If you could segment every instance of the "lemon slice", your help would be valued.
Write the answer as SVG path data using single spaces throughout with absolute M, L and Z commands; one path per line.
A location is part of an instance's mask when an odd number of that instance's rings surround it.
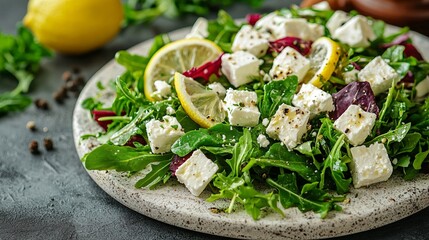
M 190 118 L 202 127 L 208 128 L 216 124 L 224 121 L 225 117 L 225 113 L 222 106 L 222 101 L 216 92 L 207 88 L 198 82 L 177 72 L 176 72 L 174 76 L 174 84 L 177 94 L 179 100 L 183 108 Z
M 211 41 L 204 39 L 195 39 L 184 39 L 172 42 L 159 49 L 151 59 L 146 68 L 144 75 L 144 93 L 147 99 L 151 101 L 160 100 L 152 94 L 155 92 L 154 82 L 158 80 L 167 81 L 173 76 L 176 71 L 181 73 L 194 67 L 200 66 L 209 61 L 216 59 L 222 52 L 221 48 Z
M 339 60 L 340 55 L 341 51 L 341 47 L 334 41 L 326 37 L 321 37 L 315 41 L 312 45 L 311 51 L 309 55 L 310 63 L 310 69 L 306 76 L 304 80 L 305 82 L 310 83 L 319 88 L 329 79 L 334 71 Z

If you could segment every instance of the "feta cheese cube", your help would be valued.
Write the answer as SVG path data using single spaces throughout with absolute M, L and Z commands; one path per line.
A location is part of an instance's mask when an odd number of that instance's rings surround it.
M 294 95 L 292 103 L 294 106 L 299 107 L 308 111 L 311 113 L 311 118 L 312 118 L 319 114 L 323 112 L 329 112 L 335 109 L 333 102 L 332 96 L 328 93 L 318 88 L 311 84 L 303 84 L 299 92 Z
M 153 119 L 146 123 L 147 134 L 148 136 L 149 144 L 153 153 L 163 153 L 170 152 L 172 144 L 179 138 L 184 135 L 184 131 L 182 127 L 175 117 L 169 116 L 164 116 L 162 121 Z
M 264 118 L 262 121 L 262 125 L 266 127 L 266 125 L 267 127 L 270 121 L 268 118 Z
M 376 118 L 376 114 L 364 111 L 360 106 L 356 105 L 350 105 L 347 109 L 334 123 L 334 128 L 339 131 L 345 134 L 351 144 L 355 146 L 362 144 L 370 133 L 375 123 Z
M 161 99 L 166 98 L 171 94 L 171 85 L 166 82 L 167 81 L 160 80 L 156 80 L 154 83 L 155 90 L 152 95 L 157 99 Z
M 359 70 L 355 69 L 350 70 L 352 71 L 345 72 L 341 75 L 343 75 L 343 78 L 346 84 L 348 84 L 352 82 L 358 81 L 358 76 Z
M 176 170 L 175 174 L 179 182 L 184 184 L 189 191 L 195 196 L 199 196 L 206 187 L 210 182 L 218 170 L 220 168 L 208 158 L 204 154 L 201 150 L 197 150 L 192 153 L 192 155 Z
M 304 40 L 315 40 L 312 32 L 306 19 L 302 18 L 290 18 L 292 19 L 287 19 L 281 24 L 283 24 L 282 28 L 278 29 L 276 34 L 278 39 L 286 37 L 296 37 L 300 38 Z M 313 24 L 313 29 L 314 31 L 315 27 Z
M 175 109 L 170 106 L 169 105 L 166 109 L 166 113 L 169 115 L 172 115 L 176 113 Z
M 335 30 L 336 30 L 350 19 L 350 18 L 346 12 L 339 10 L 337 11 L 335 11 L 328 21 L 327 20 L 326 26 L 331 34 L 332 35 L 334 34 Z
M 393 171 L 393 168 L 385 147 L 382 143 L 375 143 L 367 147 L 363 146 L 353 147 L 350 149 L 352 157 L 352 161 L 349 165 L 351 170 L 353 182 L 354 187 L 357 188 L 384 181 L 388 180 L 391 175 Z
M 416 97 L 418 98 L 422 98 L 426 96 L 429 92 L 429 76 L 422 81 L 417 84 L 415 90 L 416 88 Z
M 299 53 L 299 52 L 294 49 L 290 47 L 286 47 L 273 61 L 273 65 L 269 73 L 271 77 L 275 80 L 280 80 L 284 79 L 289 76 L 294 75 L 298 77 L 299 82 L 303 81 L 304 77 L 310 68 L 310 61 Z
M 308 25 L 309 31 L 311 35 L 308 40 L 314 41 L 323 36 L 324 36 L 325 30 L 323 26 L 315 23 L 308 23 Z
M 302 137 L 307 131 L 307 124 L 309 120 L 310 116 L 310 112 L 306 110 L 294 107 L 286 104 L 282 104 L 271 119 L 271 120 L 266 130 L 268 136 L 276 140 L 280 140 L 290 151 L 297 146 L 300 142 Z
M 253 27 L 249 25 L 244 25 L 235 36 L 232 46 L 232 52 L 241 51 L 245 51 L 250 53 L 257 57 L 261 57 L 265 55 L 267 50 L 269 46 L 268 40 L 267 40 L 257 31 Z
M 239 51 L 231 54 L 224 54 L 222 57 L 222 61 L 221 68 L 222 72 L 234 87 L 238 87 L 253 81 L 252 76 L 259 76 L 259 60 L 253 55 L 247 52 Z
M 278 14 L 280 13 L 274 12 L 263 17 L 259 20 L 257 21 L 255 25 L 255 29 L 266 39 L 270 41 L 273 41 L 280 38 L 279 36 L 280 34 L 283 30 L 285 22 L 288 19 L 285 17 Z
M 185 39 L 186 38 L 207 38 L 209 34 L 208 31 L 208 23 L 207 19 L 201 17 L 197 19 L 192 28 L 190 33 L 186 35 Z
M 374 40 L 376 37 L 366 17 L 359 15 L 352 18 L 343 25 L 337 28 L 332 35 L 334 39 L 335 38 L 342 42 L 347 44 L 352 47 L 367 47 L 370 45 L 370 41 Z
M 313 5 L 312 6 L 313 9 L 322 11 L 331 10 L 330 6 L 328 2 L 329 1 L 322 1 L 318 3 Z
M 267 138 L 264 134 L 259 134 L 257 138 L 257 143 L 258 143 L 260 147 L 265 148 L 270 144 L 269 140 Z
M 210 84 L 209 83 L 208 88 L 216 92 L 220 98 L 224 98 L 226 94 L 226 90 L 222 84 L 218 82 L 215 82 Z
M 392 85 L 394 83 L 399 82 L 400 78 L 399 74 L 393 68 L 389 66 L 385 60 L 383 60 L 381 56 L 378 56 L 371 61 L 358 73 L 358 77 L 359 81 L 365 81 L 369 82 L 374 93 L 374 95 L 377 95 L 388 90 Z
M 315 40 L 321 32 L 323 35 L 323 27 L 317 24 L 309 24 L 305 18 L 290 18 L 278 15 L 277 13 L 272 13 L 262 18 L 255 24 L 255 28 L 262 36 L 270 41 L 272 41 L 286 37 L 297 37 L 306 40 Z
M 226 109 L 228 116 L 229 121 L 231 125 L 236 126 L 240 126 L 251 127 L 257 125 L 259 121 L 260 114 L 259 110 L 257 106 L 257 95 L 255 92 L 236 90 L 228 89 L 226 93 L 224 108 Z

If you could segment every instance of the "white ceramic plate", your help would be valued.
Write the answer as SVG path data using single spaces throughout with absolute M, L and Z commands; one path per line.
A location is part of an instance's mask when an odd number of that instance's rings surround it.
M 348 195 L 350 202 L 342 204 L 343 212 L 332 212 L 324 219 L 320 219 L 318 215 L 310 212 L 302 213 L 296 208 L 286 209 L 286 218 L 282 218 L 276 213 L 267 213 L 260 221 L 255 221 L 242 210 L 238 210 L 232 214 L 214 213 L 213 208 L 225 208 L 228 203 L 220 201 L 212 204 L 204 201 L 210 194 L 206 192 L 199 197 L 192 196 L 184 186 L 172 180 L 165 186 L 159 187 L 155 190 L 143 189 L 137 189 L 133 186 L 139 176 L 129 178 L 122 174 L 115 171 L 87 171 L 93 180 L 106 192 L 122 204 L 142 214 L 169 224 L 201 232 L 222 236 L 253 239 L 306 239 L 324 238 L 351 234 L 379 227 L 406 217 L 424 208 L 429 206 L 429 175 L 422 175 L 416 180 L 405 182 L 398 176 L 393 176 L 389 181 L 364 188 L 351 191 Z M 87 98 L 92 96 L 99 91 L 96 86 L 97 82 L 106 83 L 123 72 L 123 68 L 112 60 L 94 75 L 83 90 L 77 102 L 73 117 L 73 131 L 76 148 L 80 157 L 99 144 L 93 140 L 82 141 L 80 138 L 83 134 L 99 132 L 101 129 L 91 118 L 88 112 L 81 107 L 82 101 Z M 419 34 L 412 33 L 414 42 L 424 55 L 425 59 L 429 59 L 429 38 Z M 129 51 L 140 54 L 146 54 L 153 41 L 149 40 L 133 47 Z M 172 32 L 168 35 L 174 40 L 182 38 L 191 30 L 187 28 Z M 106 91 L 102 94 L 106 100 L 111 102 L 114 97 L 114 93 Z M 395 28 L 389 26 L 389 31 Z

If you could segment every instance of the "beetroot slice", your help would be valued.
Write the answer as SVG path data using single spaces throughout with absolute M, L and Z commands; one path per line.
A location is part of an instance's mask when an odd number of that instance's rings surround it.
M 311 41 L 307 41 L 300 38 L 294 37 L 286 37 L 270 42 L 269 43 L 270 49 L 271 51 L 280 52 L 288 46 L 293 48 L 299 52 L 304 56 L 305 56 L 310 52 L 312 43 Z
M 330 114 L 331 119 L 335 120 L 339 118 L 347 109 L 351 105 L 359 105 L 364 111 L 375 113 L 378 117 L 379 112 L 379 108 L 376 103 L 374 94 L 368 82 L 352 82 L 336 93 L 332 94 L 333 99 L 335 108 L 336 109 L 332 112 Z
M 198 67 L 194 67 L 184 72 L 183 73 L 184 76 L 189 77 L 195 79 L 201 78 L 205 80 L 205 84 L 206 83 L 208 82 L 211 75 L 214 74 L 218 77 L 222 74 L 220 72 L 221 62 L 222 64 L 221 58 L 223 54 L 223 52 L 218 58 L 213 61 L 208 62 Z
M 105 130 L 109 129 L 108 128 L 108 125 L 113 122 L 111 120 L 105 121 L 100 121 L 99 118 L 104 117 L 113 116 L 117 116 L 115 112 L 108 110 L 92 110 L 93 118 L 97 123 L 100 126 Z
M 172 174 L 172 176 L 175 176 L 175 173 L 180 166 L 190 158 L 193 152 L 191 152 L 183 157 L 177 156 L 179 155 L 174 155 L 174 156 L 171 163 L 169 168 Z
M 261 19 L 262 15 L 258 13 L 251 13 L 246 15 L 246 19 L 247 23 L 251 25 L 252 26 L 254 26 L 258 20 L 259 21 Z
M 423 58 L 421 54 L 413 44 L 409 43 L 403 43 L 402 45 L 405 47 L 404 54 L 407 57 L 411 57 L 411 56 L 416 58 L 417 60 L 422 61 L 423 59 Z
M 143 145 L 146 145 L 147 144 L 146 140 L 140 135 L 138 134 L 133 136 L 123 145 L 126 146 L 135 147 L 134 142 L 137 142 Z

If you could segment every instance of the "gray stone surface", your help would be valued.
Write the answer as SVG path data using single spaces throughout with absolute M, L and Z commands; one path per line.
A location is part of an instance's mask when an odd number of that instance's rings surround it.
M 74 57 L 56 56 L 43 62 L 42 69 L 31 88 L 30 96 L 34 99 L 39 98 L 48 99 L 51 109 L 47 111 L 41 111 L 32 106 L 24 112 L 0 117 L 0 239 L 154 239 L 223 239 L 218 237 L 177 228 L 139 214 L 125 207 L 106 194 L 92 181 L 79 161 L 73 142 L 72 131 L 72 113 L 76 98 L 72 96 L 61 105 L 54 103 L 51 94 L 62 85 L 61 73 L 76 65 L 81 68 L 84 76 L 88 78 L 113 57 L 116 51 L 128 48 L 161 32 L 167 32 L 193 23 L 196 17 L 188 17 L 180 21 L 161 19 L 148 26 L 142 26 L 130 28 L 123 32 L 112 42 L 102 49 L 84 56 Z M 426 231 L 429 227 L 429 209 L 425 209 L 417 214 L 381 228 L 337 239 L 428 239 Z M 27 0 L 0 0 L 0 31 L 14 34 L 16 22 L 21 20 L 26 10 Z M 276 7 L 287 6 L 293 1 L 267 0 L 262 10 L 269 11 Z M 31 140 L 38 140 L 42 152 L 38 155 L 31 155 L 26 147 Z M 0 92 L 14 87 L 14 80 L 0 76 Z M 236 17 L 244 17 L 245 13 L 252 10 L 247 7 L 237 6 L 228 10 Z M 56 150 L 48 152 L 42 147 L 43 137 L 52 137 Z M 29 120 L 34 120 L 38 128 L 37 132 L 30 132 L 24 127 Z M 49 131 L 42 131 L 45 126 Z

